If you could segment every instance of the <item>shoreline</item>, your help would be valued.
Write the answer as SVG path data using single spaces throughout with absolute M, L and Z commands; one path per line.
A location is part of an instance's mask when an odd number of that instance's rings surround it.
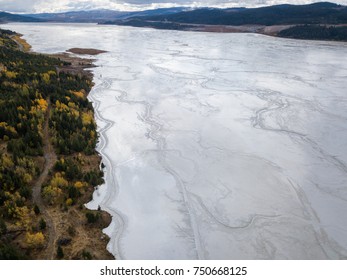
M 100 196 L 97 189 L 93 194 L 93 198 L 88 204 L 88 208 L 95 209 L 99 206 L 110 215 L 112 220 L 110 226 L 113 222 L 117 225 L 118 229 L 116 232 L 106 233 L 109 239 L 116 241 L 107 245 L 107 250 L 113 255 L 115 259 L 123 259 L 119 247 L 120 236 L 124 230 L 125 219 L 122 214 L 113 209 L 110 208 L 108 204 L 109 199 L 115 195 L 113 194 L 118 192 L 118 190 L 114 188 L 109 188 L 109 185 L 105 184 L 108 182 L 113 182 L 113 185 L 116 180 L 112 172 L 110 172 L 113 168 L 112 161 L 107 154 L 103 152 L 104 149 L 108 143 L 108 139 L 105 133 L 113 124 L 113 121 L 105 119 L 101 115 L 99 111 L 100 102 L 94 97 L 92 91 L 96 91 L 101 84 L 95 84 L 91 93 L 88 97 L 92 102 L 95 113 L 95 118 L 106 125 L 98 131 L 99 135 L 99 141 L 97 145 L 97 151 L 101 156 L 106 170 L 105 175 L 105 183 L 100 187 L 105 187 L 105 189 Z M 107 231 L 108 227 L 103 230 Z M 108 249 L 109 245 L 112 248 Z
M 90 24 L 102 26 L 119 26 L 139 28 L 147 28 L 159 30 L 198 32 L 205 33 L 228 33 L 255 34 L 273 37 L 275 38 L 305 41 L 321 42 L 340 43 L 347 43 L 347 40 L 339 40 L 319 38 L 303 38 L 287 36 L 279 36 L 278 33 L 294 27 L 306 26 L 305 25 L 299 24 L 267 25 L 246 24 L 244 25 L 216 25 L 202 24 L 180 23 L 171 22 L 177 25 L 176 28 L 161 28 L 151 24 L 162 23 L 160 22 L 151 21 L 146 25 L 140 25 L 140 26 L 128 24 L 117 23 L 73 23 L 76 24 Z M 68 56 L 72 54 L 83 55 L 96 55 L 107 52 L 102 50 L 78 48 L 72 48 L 60 54 L 65 54 Z M 347 24 L 312 24 L 323 27 L 347 27 Z M 60 24 L 69 25 L 69 22 L 47 22 L 51 24 Z
M 74 56 L 69 53 L 81 55 L 96 55 L 100 53 L 104 53 L 106 51 L 97 50 L 89 51 L 91 50 L 84 51 L 80 49 L 80 51 L 74 52 L 70 49 L 63 53 L 54 54 L 48 55 L 48 56 L 60 59 L 60 60 L 65 61 L 72 64 L 69 66 L 67 66 L 57 69 L 57 72 L 66 72 L 78 75 L 84 75 L 88 77 L 92 81 L 91 90 L 87 94 L 87 98 L 93 89 L 95 85 L 93 80 L 94 76 L 92 72 L 89 69 L 96 67 L 98 67 L 93 64 L 96 59 L 84 58 Z M 102 217 L 102 223 L 97 226 L 97 229 L 100 233 L 103 240 L 103 248 L 98 248 L 98 250 L 102 250 L 106 252 L 106 255 L 113 255 L 107 250 L 107 246 L 111 238 L 106 234 L 103 233 L 103 230 L 111 224 L 112 220 L 112 215 L 107 211 L 99 209 L 91 209 L 86 207 L 87 204 L 91 202 L 92 199 L 87 199 L 89 200 L 84 201 L 84 207 L 92 212 L 101 213 Z M 94 186 L 94 189 L 89 191 L 88 196 L 92 197 L 94 193 L 98 188 L 100 186 Z M 95 149 L 98 155 L 100 162 L 99 167 L 101 170 L 101 163 L 103 159 L 102 155 Z M 93 109 L 94 119 L 95 119 L 96 110 L 93 105 Z M 100 136 L 98 136 L 98 141 L 100 140 Z
M 89 92 L 87 92 L 87 99 L 89 99 L 89 96 L 95 85 L 93 79 L 94 81 L 94 76 L 90 69 L 98 66 L 94 66 L 95 59 L 85 58 L 74 56 L 69 53 L 80 55 L 95 55 L 107 52 L 106 51 L 93 49 L 83 49 L 78 48 L 74 49 L 70 49 L 63 53 L 53 54 L 48 56 L 60 59 L 67 62 L 71 63 L 71 66 L 67 66 L 56 70 L 59 72 L 65 72 L 72 73 L 78 75 L 87 76 L 92 82 L 91 88 Z M 107 211 L 100 209 L 100 205 L 97 209 L 89 209 L 86 205 L 92 201 L 93 194 L 94 194 L 100 186 L 94 186 L 94 189 L 90 190 L 88 194 L 91 198 L 85 201 L 84 202 L 84 207 L 90 211 L 97 213 L 101 213 L 102 219 L 102 223 L 98 225 L 96 229 L 100 232 L 103 242 L 103 246 L 97 250 L 104 251 L 104 255 L 108 255 L 111 257 L 109 259 L 115 259 L 113 255 L 107 250 L 107 246 L 111 238 L 106 234 L 103 233 L 104 229 L 108 227 L 112 222 L 112 215 Z M 100 154 L 96 147 L 95 150 L 99 159 L 98 167 L 102 171 L 101 164 L 102 166 L 103 157 L 101 153 Z M 95 120 L 96 110 L 93 104 L 93 110 L 94 118 Z M 100 136 L 98 136 L 98 141 L 100 140 Z
M 267 25 L 248 24 L 242 25 L 220 25 L 198 24 L 186 23 L 168 22 L 164 22 L 166 24 L 172 24 L 173 26 L 162 27 L 156 25 L 164 23 L 159 21 L 149 21 L 140 23 L 144 25 L 136 25 L 120 23 L 100 23 L 97 25 L 122 26 L 126 26 L 138 28 L 149 28 L 159 30 L 186 31 L 194 32 L 211 33 L 243 33 L 256 34 L 268 36 L 285 39 L 315 41 L 333 42 L 346 43 L 347 40 L 321 39 L 323 38 L 304 38 L 284 36 L 280 36 L 279 33 L 283 31 L 288 30 L 295 27 L 303 27 L 306 25 L 296 24 L 272 25 L 267 26 Z M 337 28 L 342 27 L 347 27 L 347 24 L 318 24 L 315 26 L 326 27 L 333 27 Z

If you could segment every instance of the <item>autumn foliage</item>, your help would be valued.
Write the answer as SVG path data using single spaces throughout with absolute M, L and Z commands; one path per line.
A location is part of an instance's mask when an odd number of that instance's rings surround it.
M 28 251 L 22 254 L 16 246 L 12 246 L 12 240 L 8 234 L 7 228 L 19 233 L 19 237 L 24 247 L 37 250 L 43 249 L 47 240 L 47 231 L 40 231 L 46 229 L 46 224 L 40 211 L 32 202 L 32 189 L 35 182 L 42 171 L 44 130 L 48 123 L 50 139 L 59 158 L 42 187 L 41 195 L 48 207 L 60 207 L 65 210 L 75 205 L 83 194 L 86 188 L 102 183 L 102 173 L 96 168 L 82 168 L 84 162 L 80 159 L 88 155 L 95 154 L 95 147 L 97 138 L 96 129 L 92 107 L 86 96 L 92 85 L 90 78 L 56 70 L 67 63 L 54 58 L 20 51 L 17 44 L 9 37 L 16 34 L 9 31 L 0 30 L 0 182 L 0 258 L 22 258 Z M 21 38 L 15 37 L 18 43 Z

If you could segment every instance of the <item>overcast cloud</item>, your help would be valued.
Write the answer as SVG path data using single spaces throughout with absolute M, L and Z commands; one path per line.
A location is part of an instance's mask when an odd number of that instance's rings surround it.
M 107 9 L 124 10 L 130 11 L 133 10 L 138 10 L 177 6 L 210 7 L 252 7 L 286 3 L 295 4 L 301 4 L 317 2 L 320 1 L 294 0 L 289 0 L 285 1 L 277 0 L 229 0 L 231 1 L 223 0 L 152 0 L 150 1 L 142 0 L 74 0 L 76 1 L 66 0 L 0 0 L 0 10 L 12 12 L 24 13 L 25 12 L 35 13 L 44 12 L 59 12 L 75 10 Z M 337 0 L 336 3 L 347 5 L 347 0 Z

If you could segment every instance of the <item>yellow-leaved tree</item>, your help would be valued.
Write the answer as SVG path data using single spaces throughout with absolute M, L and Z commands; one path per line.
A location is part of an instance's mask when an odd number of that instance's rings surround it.
M 44 245 L 45 239 L 43 233 L 41 232 L 34 233 L 32 234 L 28 232 L 26 235 L 26 243 L 28 247 L 33 248 L 42 248 Z

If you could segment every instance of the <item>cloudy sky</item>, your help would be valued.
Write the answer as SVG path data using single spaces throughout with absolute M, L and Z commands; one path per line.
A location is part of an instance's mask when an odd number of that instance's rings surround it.
M 28 12 L 32 13 L 47 12 L 58 12 L 76 10 L 106 9 L 125 10 L 137 10 L 150 9 L 162 7 L 183 6 L 192 6 L 196 7 L 200 6 L 219 7 L 227 7 L 244 6 L 248 7 L 261 6 L 283 3 L 302 4 L 323 1 L 323 0 L 310 1 L 308 0 L 73 0 L 0 0 L 0 10 L 19 13 Z M 347 5 L 347 0 L 332 0 L 332 2 Z

